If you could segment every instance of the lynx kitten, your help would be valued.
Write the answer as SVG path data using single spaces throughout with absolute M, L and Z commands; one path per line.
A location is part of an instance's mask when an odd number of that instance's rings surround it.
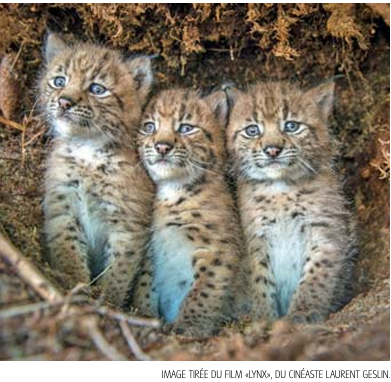
M 157 194 L 153 222 L 153 238 L 150 247 L 150 263 L 140 280 L 136 300 L 143 311 L 155 316 L 162 316 L 167 323 L 172 323 L 177 332 L 200 337 L 215 333 L 224 322 L 231 317 L 232 281 L 239 259 L 239 247 L 240 229 L 233 202 L 225 182 L 223 168 L 225 155 L 223 127 L 226 119 L 227 101 L 224 92 L 216 92 L 204 98 L 192 90 L 171 90 L 160 93 L 147 107 L 140 132 L 140 155 L 151 177 L 157 185 Z
M 228 91 L 234 103 L 228 128 L 228 147 L 238 185 L 238 201 L 242 226 L 244 230 L 248 257 L 243 269 L 242 280 L 243 289 L 238 293 L 238 300 L 253 318 L 264 317 L 271 319 L 286 315 L 298 321 L 318 321 L 341 305 L 348 297 L 348 286 L 351 276 L 351 264 L 350 245 L 352 241 L 349 226 L 350 217 L 340 190 L 340 185 L 330 166 L 332 154 L 327 122 L 332 109 L 334 84 L 328 83 L 303 92 L 290 82 L 256 83 L 245 93 L 233 89 Z M 249 291 L 244 297 L 241 291 Z
M 53 148 L 47 161 L 46 190 L 44 199 L 45 231 L 49 253 L 49 263 L 60 273 L 63 287 L 70 288 L 79 283 L 88 283 L 99 275 L 98 282 L 102 287 L 104 297 L 115 304 L 123 304 L 128 288 L 136 273 L 148 239 L 149 216 L 153 200 L 153 187 L 146 174 L 140 167 L 133 142 L 142 109 L 152 81 L 150 62 L 148 58 L 123 59 L 117 52 L 87 43 L 68 45 L 57 34 L 50 34 L 45 45 L 46 67 L 40 82 L 40 100 L 47 119 L 54 133 Z

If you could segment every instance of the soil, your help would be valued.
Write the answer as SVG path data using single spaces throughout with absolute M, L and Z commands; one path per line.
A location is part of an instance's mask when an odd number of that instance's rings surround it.
M 224 81 L 233 81 L 241 87 L 258 78 L 289 78 L 306 87 L 338 75 L 334 115 L 330 128 L 337 142 L 335 164 L 357 223 L 359 254 L 356 267 L 355 297 L 340 311 L 332 315 L 323 323 L 315 325 L 292 325 L 282 319 L 271 326 L 263 322 L 249 323 L 243 322 L 224 328 L 218 336 L 200 340 L 162 333 L 154 329 L 130 326 L 141 347 L 152 359 L 169 360 L 389 360 L 389 300 L 390 255 L 389 248 L 389 84 L 389 7 L 377 9 L 358 4 L 278 4 L 202 4 L 198 5 L 132 4 L 92 5 L 84 4 L 1 4 L 0 9 L 0 28 L 7 31 L 0 42 L 1 73 L 9 66 L 13 78 L 0 81 L 0 125 L 0 231 L 53 282 L 53 272 L 46 263 L 42 234 L 42 208 L 44 161 L 51 143 L 45 125 L 35 107 L 34 85 L 39 72 L 42 40 L 46 29 L 71 32 L 78 38 L 98 41 L 120 49 L 159 54 L 155 62 L 156 90 L 174 85 L 200 87 L 212 87 Z M 93 300 L 70 303 L 79 308 L 78 313 L 68 307 L 32 305 L 43 301 L 8 264 L 0 259 L 0 359 L 104 360 L 111 357 L 93 342 L 93 338 L 80 324 L 80 316 L 97 305 Z M 110 344 L 127 359 L 134 359 L 117 320 L 109 315 L 99 315 L 98 328 Z M 21 312 L 26 305 L 33 310 L 28 313 Z M 7 318 L 11 311 L 19 313 Z

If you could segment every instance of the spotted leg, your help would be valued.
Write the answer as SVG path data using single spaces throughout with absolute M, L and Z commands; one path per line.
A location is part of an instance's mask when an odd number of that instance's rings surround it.
M 124 303 L 128 295 L 132 283 L 139 269 L 142 256 L 145 244 L 143 240 L 135 233 L 126 231 L 126 229 L 121 229 L 117 224 L 115 231 L 108 229 L 109 233 L 108 239 L 104 250 L 106 259 L 106 270 L 99 281 L 102 291 L 104 299 L 115 305 L 120 306 Z
M 230 295 L 229 289 L 233 276 L 234 263 L 233 258 L 227 257 L 223 258 L 219 254 L 200 251 L 194 254 L 194 280 L 191 290 L 184 300 L 178 317 L 174 325 L 174 329 L 177 333 L 181 333 L 189 336 L 200 337 L 208 336 L 216 333 L 222 324 L 227 318 L 226 306 Z
M 317 227 L 312 229 L 311 236 L 311 240 L 307 247 L 306 255 L 306 261 L 303 274 L 298 287 L 293 297 L 288 314 L 289 317 L 295 321 L 302 322 L 317 322 L 323 320 L 330 311 L 332 303 L 333 294 L 338 282 L 338 278 L 342 265 L 342 259 L 338 255 L 340 250 L 337 245 L 338 241 L 329 239 L 332 237 L 325 227 Z
M 137 309 L 140 314 L 145 316 L 152 317 L 158 317 L 158 297 L 153 285 L 153 275 L 152 260 L 150 256 L 146 256 L 142 262 L 141 271 L 135 286 L 131 303 L 132 306 Z
M 45 211 L 45 232 L 48 249 L 48 258 L 49 262 L 57 272 L 61 274 L 60 283 L 65 289 L 72 289 L 79 283 L 87 284 L 90 280 L 90 273 L 87 263 L 87 245 L 84 233 L 79 225 L 77 217 L 72 210 L 70 205 L 65 202 L 59 195 L 57 201 L 55 195 L 51 194 L 49 197 L 55 200 L 50 200 L 46 199 L 45 204 L 51 206 L 50 209 Z
M 248 246 L 249 262 L 249 280 L 250 284 L 249 291 L 252 303 L 251 306 L 251 317 L 254 319 L 263 318 L 269 320 L 275 320 L 278 316 L 276 301 L 276 291 L 273 273 L 271 269 L 270 260 L 267 251 L 266 243 L 264 239 L 257 236 L 252 239 Z

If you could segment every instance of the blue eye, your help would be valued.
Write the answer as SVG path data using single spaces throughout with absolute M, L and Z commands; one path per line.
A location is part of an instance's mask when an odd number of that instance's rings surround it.
M 245 128 L 245 134 L 249 137 L 254 137 L 260 135 L 260 130 L 258 126 L 256 125 L 251 125 Z
M 300 127 L 300 123 L 293 121 L 286 121 L 284 125 L 284 131 L 288 133 L 293 133 L 297 131 L 298 131 L 299 127 Z
M 187 124 L 181 124 L 179 127 L 178 132 L 185 135 L 185 134 L 189 134 L 191 132 L 195 129 L 194 126 Z
M 95 83 L 92 83 L 89 89 L 91 93 L 98 96 L 102 96 L 108 94 L 108 90 L 103 86 Z
M 151 122 L 146 122 L 148 123 L 144 123 L 142 130 L 143 133 L 149 134 L 153 134 L 155 132 L 156 128 L 155 123 Z
M 64 88 L 66 84 L 66 78 L 62 76 L 56 76 L 52 81 L 52 85 L 57 88 Z

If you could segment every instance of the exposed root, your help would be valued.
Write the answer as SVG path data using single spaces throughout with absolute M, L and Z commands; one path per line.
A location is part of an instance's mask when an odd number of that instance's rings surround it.
M 113 346 L 109 344 L 101 332 L 98 325 L 98 321 L 96 317 L 91 315 L 89 316 L 83 317 L 82 321 L 82 325 L 84 329 L 88 332 L 92 340 L 95 345 L 109 360 L 116 361 L 122 361 L 129 360 L 124 355 Z
M 154 328 L 159 328 L 160 324 L 159 320 L 150 318 L 144 318 L 126 315 L 126 314 L 116 311 L 106 306 L 102 306 L 94 309 L 93 311 L 98 314 L 120 321 L 124 321 L 131 325 L 151 327 Z
M 24 305 L 11 306 L 11 307 L 0 310 L 0 319 L 7 319 L 18 316 L 29 314 L 41 310 L 53 308 L 66 304 L 78 302 L 85 302 L 87 298 L 80 296 L 75 296 L 71 301 L 65 300 L 54 302 L 43 301 Z
M 91 338 L 96 347 L 110 360 L 127 360 L 127 358 L 113 346 L 109 344 L 99 329 L 98 321 L 98 316 L 104 316 L 119 322 L 124 337 L 129 347 L 139 360 L 149 360 L 149 358 L 141 349 L 137 343 L 130 330 L 128 324 L 139 326 L 145 326 L 155 328 L 159 327 L 159 321 L 154 319 L 130 316 L 115 310 L 106 306 L 96 306 L 88 304 L 83 306 L 70 305 L 75 302 L 86 302 L 89 300 L 84 296 L 75 296 L 76 293 L 81 290 L 84 285 L 78 285 L 69 295 L 64 297 L 60 291 L 45 278 L 37 268 L 30 263 L 4 236 L 0 234 L 0 254 L 3 259 L 14 268 L 20 277 L 38 293 L 45 301 L 29 304 L 15 306 L 0 310 L 0 320 L 5 320 L 47 309 L 52 309 L 59 306 L 62 306 L 61 312 L 63 317 L 78 316 L 79 321 L 81 326 Z
M 384 141 L 380 139 L 379 140 L 380 146 L 381 156 L 380 160 L 374 160 L 369 164 L 377 170 L 378 170 L 379 174 L 379 179 L 389 180 L 390 178 L 390 150 L 389 152 L 390 141 Z
M 23 280 L 35 290 L 40 297 L 49 302 L 54 303 L 58 303 L 63 300 L 63 296 L 59 290 L 43 276 L 43 274 L 25 257 L 0 233 L 0 257 L 3 258 L 5 262 L 11 265 Z
M 130 329 L 126 321 L 120 321 L 120 326 L 122 333 L 124 336 L 129 347 L 134 354 L 137 360 L 144 361 L 148 361 L 152 359 L 142 351 L 130 330 Z
M 0 116 L 0 123 L 9 127 L 17 130 L 23 132 L 24 130 L 24 126 L 16 122 L 10 120 L 2 116 Z

